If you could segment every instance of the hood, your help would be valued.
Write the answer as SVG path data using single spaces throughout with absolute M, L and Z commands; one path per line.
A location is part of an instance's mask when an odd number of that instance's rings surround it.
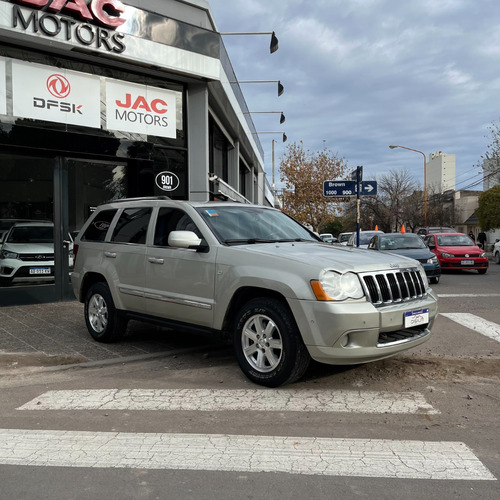
M 415 266 L 414 260 L 395 254 L 329 244 L 312 242 L 289 242 L 285 243 L 272 243 L 245 245 L 229 247 L 239 252 L 249 253 L 254 257 L 260 255 L 273 256 L 282 261 L 286 258 L 287 266 L 293 266 L 293 263 L 306 265 L 319 269 L 330 268 L 340 271 L 348 271 L 363 272 L 402 267 Z
M 471 245 L 469 246 L 438 246 L 436 251 L 452 254 L 472 254 L 477 255 L 483 253 L 484 251 L 475 245 Z
M 54 247 L 53 243 L 9 243 L 11 242 L 3 244 L 3 249 L 11 251 L 20 254 L 54 254 Z
M 436 256 L 436 255 L 427 248 L 421 248 L 419 249 L 399 249 L 388 251 L 386 252 L 389 253 L 400 255 L 417 260 L 426 260 Z

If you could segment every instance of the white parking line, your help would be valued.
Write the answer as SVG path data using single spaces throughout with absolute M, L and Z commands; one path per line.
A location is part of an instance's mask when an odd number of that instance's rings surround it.
M 282 390 L 273 391 L 256 389 L 240 390 L 190 389 L 138 389 L 128 390 L 109 389 L 105 390 L 71 390 L 49 391 L 18 408 L 18 410 L 155 410 L 212 411 L 275 411 L 364 413 L 421 414 L 436 414 L 440 412 L 428 404 L 420 393 L 414 392 L 399 393 L 360 391 Z
M 478 316 L 467 313 L 439 313 L 443 316 L 470 329 L 474 330 L 481 334 L 500 342 L 500 325 L 496 323 L 488 321 Z
M 51 431 L 0 429 L 0 463 L 6 465 L 152 469 L 263 472 L 339 476 L 459 480 L 497 480 L 463 442 L 439 442 L 293 437 L 143 433 Z
M 467 293 L 469 294 L 437 294 L 438 298 L 444 298 L 463 297 L 500 297 L 500 294 L 496 293 L 482 294 L 473 294 Z

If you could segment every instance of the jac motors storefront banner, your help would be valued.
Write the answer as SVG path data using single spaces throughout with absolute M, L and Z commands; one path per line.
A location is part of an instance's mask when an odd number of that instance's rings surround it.
M 141 134 L 172 138 L 176 138 L 176 96 L 174 92 L 154 87 L 134 84 L 52 67 L 12 60 L 12 85 L 13 115 L 17 117 L 96 128 Z M 0 58 L 0 97 L 0 114 L 6 114 L 6 61 Z M 101 107 L 105 100 L 105 122 L 101 123 Z M 106 97 L 101 96 L 101 80 L 105 80 Z
M 137 85 L 125 82 L 107 80 L 106 85 L 106 121 L 108 130 L 116 130 L 172 138 L 176 138 L 176 98 L 173 92 L 148 86 Z
M 13 116 L 96 128 L 100 128 L 100 78 L 91 75 L 12 60 L 12 80 Z

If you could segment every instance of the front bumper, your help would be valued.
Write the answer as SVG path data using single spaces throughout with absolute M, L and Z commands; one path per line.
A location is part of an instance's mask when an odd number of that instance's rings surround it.
M 403 302 L 386 306 L 376 307 L 365 300 L 335 303 L 329 302 L 294 300 L 290 304 L 305 344 L 312 358 L 323 363 L 338 365 L 356 364 L 379 360 L 418 346 L 430 338 L 431 328 L 438 313 L 437 299 L 431 293 L 422 299 Z M 405 312 L 429 309 L 429 323 L 405 329 L 404 322 Z

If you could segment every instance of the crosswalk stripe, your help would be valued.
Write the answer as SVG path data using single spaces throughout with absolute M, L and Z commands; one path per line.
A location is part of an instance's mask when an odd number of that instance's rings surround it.
M 500 342 L 500 325 L 496 323 L 486 320 L 478 316 L 468 313 L 441 313 L 441 315 L 466 327 L 499 342 Z
M 416 392 L 406 392 L 402 393 L 340 390 L 336 391 L 283 389 L 274 391 L 257 389 L 239 390 L 203 389 L 137 389 L 129 390 L 108 389 L 104 390 L 70 390 L 48 391 L 19 407 L 18 410 L 137 410 L 229 411 L 275 411 L 364 413 L 417 414 L 436 414 L 440 412 L 426 402 L 423 396 Z
M 463 442 L 437 442 L 358 439 L 340 439 L 305 437 L 180 434 L 61 431 L 43 431 L 8 429 L 0 429 L 0 463 L 9 465 L 105 468 L 175 469 L 219 471 L 272 472 L 314 475 L 459 480 L 497 480 Z

